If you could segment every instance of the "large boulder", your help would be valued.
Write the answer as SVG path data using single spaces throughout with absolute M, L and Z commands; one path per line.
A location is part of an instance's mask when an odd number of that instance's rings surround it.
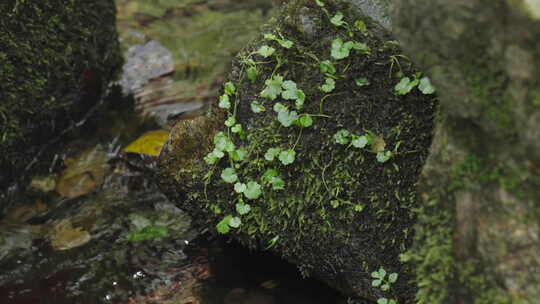
M 540 5 L 538 1 L 497 1 L 395 0 L 393 10 L 393 27 L 407 54 L 429 74 L 437 88 L 441 103 L 441 115 L 438 121 L 430 156 L 424 169 L 420 185 L 422 201 L 419 211 L 413 247 L 403 258 L 415 267 L 419 291 L 417 295 L 417 303 L 537 303 L 540 296 L 540 252 L 539 231 L 540 207 L 540 35 Z
M 263 34 L 237 56 L 221 98 L 210 103 L 208 113 L 192 120 L 180 120 L 171 131 L 170 138 L 160 156 L 160 186 L 178 206 L 191 214 L 198 225 L 225 233 L 250 248 L 262 250 L 268 249 L 296 264 L 303 274 L 315 276 L 348 295 L 372 299 L 395 298 L 406 304 L 414 298 L 415 286 L 409 284 L 408 270 L 399 262 L 399 255 L 409 247 L 412 237 L 413 211 L 417 198 L 415 185 L 431 142 L 432 120 L 435 104 L 428 80 L 415 70 L 387 31 L 377 23 L 348 4 L 336 1 L 323 1 L 323 8 L 312 1 L 287 1 L 277 17 L 263 29 Z M 371 273 L 381 268 L 400 275 L 389 292 L 373 286 Z
M 30 165 L 35 163 L 39 151 L 56 136 L 70 125 L 79 122 L 104 92 L 105 87 L 118 71 L 122 61 L 115 26 L 115 6 L 112 0 L 86 1 L 82 0 L 70 1 L 23 1 L 7 0 L 0 3 L 0 112 L 0 187 L 2 191 Z

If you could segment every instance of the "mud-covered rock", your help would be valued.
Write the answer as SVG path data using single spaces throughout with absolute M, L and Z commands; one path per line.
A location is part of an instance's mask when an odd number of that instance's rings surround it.
M 414 297 L 415 287 L 408 283 L 408 273 L 397 257 L 410 246 L 416 194 L 415 185 L 431 141 L 434 96 L 422 93 L 415 85 L 423 78 L 403 55 L 390 34 L 380 25 L 345 3 L 329 1 L 322 8 L 312 1 L 289 1 L 284 5 L 280 14 L 264 28 L 260 37 L 237 56 L 228 82 L 219 101 L 214 101 L 206 115 L 177 123 L 171 132 L 169 141 L 160 155 L 161 187 L 179 207 L 189 212 L 197 223 L 230 235 L 252 249 L 269 249 L 297 265 L 303 274 L 315 276 L 346 294 L 374 299 L 386 296 L 407 304 Z M 381 268 L 400 276 L 389 293 L 373 287 L 371 273 Z

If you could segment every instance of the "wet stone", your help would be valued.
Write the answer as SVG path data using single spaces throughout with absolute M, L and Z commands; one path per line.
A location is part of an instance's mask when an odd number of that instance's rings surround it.
M 150 80 L 166 74 L 172 73 L 174 70 L 174 61 L 171 52 L 157 41 L 155 40 L 151 40 L 145 43 L 133 45 L 128 50 L 125 57 L 127 60 L 123 67 L 123 74 L 120 83 L 122 90 L 125 95 L 132 93 L 134 93 L 139 90 Z

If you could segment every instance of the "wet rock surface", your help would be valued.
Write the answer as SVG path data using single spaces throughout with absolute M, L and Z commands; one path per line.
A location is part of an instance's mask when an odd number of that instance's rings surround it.
M 2 228 L 0 252 L 0 299 L 2 303 L 25 303 L 29 301 L 44 303 L 44 298 L 54 299 L 55 303 L 94 303 L 103 302 L 120 303 L 132 298 L 142 304 L 149 295 L 165 297 L 175 293 L 180 281 L 193 287 L 197 280 L 202 279 L 203 263 L 194 262 L 195 255 L 185 253 L 186 245 L 198 234 L 190 228 L 190 218 L 173 205 L 139 172 L 129 170 L 120 159 L 114 165 L 114 172 L 107 175 L 107 183 L 96 192 L 74 199 L 63 199 L 57 196 L 36 204 L 27 206 L 28 211 L 11 213 L 0 222 Z M 143 230 L 149 226 L 162 228 L 162 234 L 152 234 L 140 239 Z M 188 294 L 190 289 L 185 286 L 184 292 Z
M 133 94 L 140 90 L 150 80 L 165 75 L 170 74 L 174 72 L 174 63 L 172 55 L 170 51 L 164 47 L 156 40 L 151 40 L 143 44 L 137 44 L 130 47 L 125 54 L 126 61 L 123 67 L 122 79 L 119 81 L 124 95 Z M 130 33 L 136 35 L 144 39 L 144 35 L 136 33 Z

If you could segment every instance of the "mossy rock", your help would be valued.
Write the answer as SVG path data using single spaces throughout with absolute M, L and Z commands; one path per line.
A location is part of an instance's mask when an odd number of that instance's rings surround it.
M 537 303 L 540 296 L 540 237 L 540 109 L 538 101 L 540 83 L 540 3 L 533 1 L 501 1 L 496 3 L 488 0 L 458 1 L 432 0 L 394 0 L 392 16 L 395 32 L 407 54 L 429 74 L 437 88 L 440 98 L 441 118 L 438 122 L 430 155 L 423 170 L 419 186 L 421 199 L 413 246 L 404 256 L 415 270 L 420 288 L 416 298 L 419 304 L 473 303 L 478 304 Z
M 77 0 L 71 1 L 31 1 L 9 0 L 0 2 L 0 84 L 0 172 L 0 189 L 18 177 L 44 144 L 71 124 L 81 119 L 99 98 L 108 82 L 112 79 L 122 62 L 115 26 L 115 6 L 112 0 L 88 1 Z
M 219 107 L 216 100 L 206 115 L 176 124 L 160 156 L 160 182 L 163 190 L 202 227 L 215 231 L 217 223 L 222 230 L 224 219 L 236 218 L 229 224 L 229 235 L 249 248 L 261 250 L 268 249 L 296 264 L 304 275 L 317 277 L 347 295 L 376 299 L 384 296 L 399 299 L 399 303 L 412 303 L 416 287 L 408 283 L 409 272 L 399 261 L 399 254 L 409 247 L 412 235 L 410 228 L 415 220 L 412 212 L 417 200 L 415 186 L 431 142 L 433 113 L 436 105 L 434 95 L 424 95 L 416 88 L 406 95 L 398 95 L 394 89 L 403 74 L 412 78 L 416 71 L 404 57 L 390 34 L 378 24 L 343 2 L 327 1 L 324 8 L 317 6 L 314 1 L 298 1 L 287 2 L 278 16 L 263 29 L 263 34 L 273 34 L 277 39 L 262 35 L 239 54 L 233 64 L 230 81 L 235 87 L 234 91 L 227 85 L 223 96 L 228 96 L 232 107 L 228 110 Z M 390 293 L 373 287 L 371 273 L 381 268 L 400 274 Z M 337 38 L 356 43 L 348 57 L 339 60 L 331 56 L 331 46 Z M 219 161 L 212 153 L 215 142 L 228 137 L 236 147 Z M 269 161 L 265 155 L 270 148 L 295 151 L 294 161 L 287 165 L 286 154 Z M 303 107 L 295 103 L 294 97 L 283 91 L 291 85 L 292 80 L 305 95 Z M 376 141 L 361 149 L 351 145 L 351 139 L 359 139 L 350 135 L 370 137 Z M 320 62 L 330 60 L 337 70 L 331 77 L 321 73 Z M 275 101 L 261 96 L 272 96 L 263 92 L 272 80 L 279 83 Z M 235 168 L 236 180 L 227 184 L 221 176 L 227 167 Z M 275 169 L 285 185 L 281 189 L 278 181 L 262 177 L 270 169 Z M 301 128 L 300 118 L 285 128 L 294 117 L 293 111 L 300 117 L 310 117 L 313 125 Z M 242 130 L 224 127 L 224 121 L 233 115 Z M 250 193 L 236 193 L 233 186 L 234 182 L 246 183 Z M 336 26 L 329 21 L 340 11 L 347 25 Z M 335 88 L 329 93 L 321 89 L 327 78 L 335 79 Z M 264 45 L 274 48 L 276 52 L 265 58 L 257 51 Z M 393 156 L 388 160 L 380 163 L 376 153 L 384 150 Z M 252 106 L 253 99 L 267 110 L 254 114 Z M 278 102 L 289 110 L 277 115 L 273 109 Z M 247 70 L 255 66 L 258 74 L 255 80 L 249 78 Z M 348 142 L 339 145 L 336 134 L 343 134 L 345 129 L 350 134 L 340 139 Z M 290 40 L 294 44 L 289 48 L 283 47 L 278 40 Z M 237 225 L 236 216 L 242 221 L 238 228 L 230 228 Z M 254 182 L 261 186 L 260 196 Z M 245 213 L 246 204 L 250 205 L 250 212 Z M 303 95 L 293 90 L 295 96 Z

